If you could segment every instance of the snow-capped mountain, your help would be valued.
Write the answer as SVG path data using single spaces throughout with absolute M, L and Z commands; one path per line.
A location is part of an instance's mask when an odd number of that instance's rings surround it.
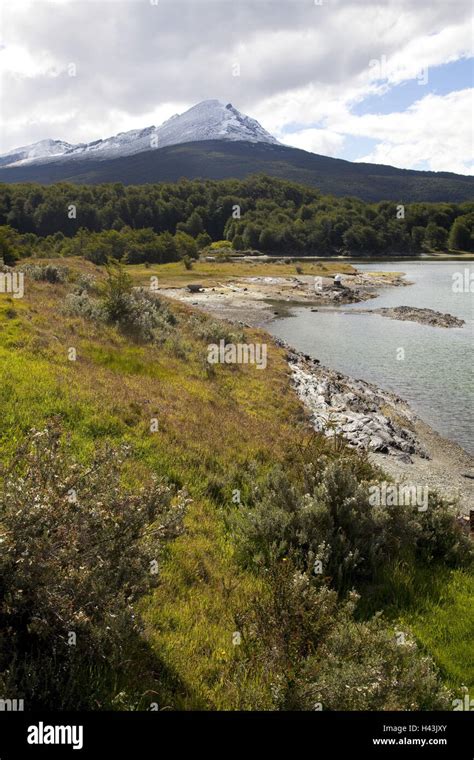
M 0 155 L 0 166 L 9 166 L 22 163 L 27 161 L 34 162 L 46 158 L 59 157 L 71 150 L 74 146 L 66 142 L 59 140 L 46 139 L 36 143 L 21 147 Z
M 217 100 L 206 100 L 194 106 L 182 114 L 176 114 L 158 127 L 153 126 L 121 133 L 105 139 L 74 145 L 58 140 L 44 140 L 28 146 L 16 149 L 0 156 L 0 166 L 7 167 L 39 164 L 89 158 L 98 160 L 122 157 L 132 155 L 153 149 L 184 143 L 209 140 L 221 140 L 259 142 L 278 144 L 280 143 L 255 120 L 241 113 L 230 104 L 225 105 Z
M 159 147 L 183 143 L 216 139 L 223 140 L 262 142 L 277 144 L 279 142 L 255 120 L 241 113 L 230 104 L 225 105 L 217 100 L 206 100 L 196 105 L 181 115 L 175 115 L 162 124 L 156 131 Z
M 131 155 L 149 150 L 153 147 L 152 140 L 152 136 L 156 134 L 156 128 L 153 126 L 142 129 L 138 129 L 118 134 L 112 137 L 74 146 L 61 158 L 64 159 L 73 159 L 77 157 L 84 158 L 107 159 L 124 156 Z

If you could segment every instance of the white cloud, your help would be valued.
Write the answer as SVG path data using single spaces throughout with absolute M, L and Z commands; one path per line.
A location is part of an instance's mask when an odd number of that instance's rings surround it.
M 451 171 L 467 174 L 471 173 L 473 168 L 473 124 L 472 117 L 473 101 L 472 90 L 466 89 L 441 96 L 429 94 L 415 103 L 405 112 L 380 115 L 366 115 L 359 117 L 352 117 L 348 126 L 352 134 L 382 139 L 373 151 L 359 160 L 363 161 L 385 163 L 408 168 L 418 168 L 425 163 L 434 171 Z
M 297 132 L 285 134 L 279 138 L 284 144 L 315 153 L 331 156 L 338 156 L 345 140 L 345 136 L 328 130 L 315 128 L 301 130 Z
M 395 84 L 418 75 L 422 66 L 432 67 L 467 56 L 471 48 L 469 36 L 471 9 L 469 0 L 343 0 L 326 0 L 321 7 L 308 0 L 160 0 L 155 7 L 147 0 L 121 2 L 45 0 L 6 0 L 3 16 L 3 48 L 0 52 L 2 99 L 2 151 L 48 137 L 75 142 L 94 139 L 161 121 L 205 98 L 220 98 L 261 121 L 262 125 L 285 143 L 333 156 L 343 150 L 347 135 L 369 136 L 380 141 L 368 160 L 386 160 L 408 167 L 423 159 L 432 167 L 467 171 L 468 120 L 465 95 L 440 103 L 427 87 L 420 87 L 420 101 L 404 114 L 354 116 L 352 107 L 374 93 L 387 92 Z M 77 66 L 77 76 L 69 77 L 65 68 L 72 62 Z M 232 76 L 232 64 L 240 63 L 241 76 Z M 396 139 L 397 125 L 406 138 Z M 380 61 L 379 72 L 370 61 Z

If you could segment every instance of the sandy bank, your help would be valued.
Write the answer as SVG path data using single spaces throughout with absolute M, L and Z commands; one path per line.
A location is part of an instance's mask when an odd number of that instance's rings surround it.
M 389 286 L 403 286 L 408 284 L 401 273 L 387 273 L 366 272 L 353 274 L 342 274 L 339 286 L 332 277 L 315 277 L 304 275 L 286 277 L 262 276 L 237 278 L 209 287 L 203 286 L 196 292 L 190 292 L 189 287 L 159 289 L 161 294 L 190 304 L 205 311 L 210 312 L 221 318 L 261 326 L 266 324 L 277 314 L 283 314 L 293 306 L 309 305 L 315 308 L 333 305 L 341 305 L 366 301 L 376 296 L 379 288 Z M 201 285 L 197 279 L 195 286 Z

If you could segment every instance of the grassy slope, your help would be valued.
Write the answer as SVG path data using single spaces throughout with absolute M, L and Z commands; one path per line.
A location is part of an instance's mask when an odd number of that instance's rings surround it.
M 249 366 L 217 367 L 215 377 L 208 378 L 204 366 L 205 346 L 188 333 L 189 354 L 185 359 L 175 356 L 172 349 L 131 345 L 113 329 L 98 328 L 80 319 L 58 317 L 67 287 L 28 282 L 24 302 L 0 296 L 0 325 L 1 399 L 0 440 L 3 456 L 8 455 L 31 427 L 43 425 L 52 414 L 61 417 L 65 431 L 70 433 L 78 453 L 86 457 L 94 442 L 107 438 L 117 442 L 127 440 L 134 449 L 133 479 L 142 480 L 153 470 L 187 488 L 193 500 L 187 520 L 187 533 L 173 544 L 163 576 L 163 584 L 143 608 L 150 637 L 169 667 L 185 684 L 182 695 L 174 695 L 174 707 L 231 707 L 236 705 L 236 694 L 227 693 L 226 662 L 232 658 L 233 609 L 257 590 L 256 581 L 233 565 L 232 551 L 224 531 L 221 506 L 231 502 L 232 488 L 239 488 L 241 472 L 254 460 L 259 462 L 260 475 L 300 437 L 293 424 L 300 415 L 299 405 L 289 390 L 285 361 L 281 352 L 270 347 L 268 368 L 264 373 Z M 149 433 L 150 419 L 159 419 L 159 433 Z M 77 348 L 77 362 L 67 360 L 68 348 Z M 6 308 L 17 310 L 17 317 L 5 319 Z M 94 269 L 81 263 L 81 270 Z
M 205 365 L 205 345 L 184 328 L 185 357 L 180 346 L 133 346 L 114 330 L 60 315 L 67 286 L 28 282 L 25 299 L 19 302 L 0 294 L 0 400 L 0 445 L 5 459 L 31 427 L 43 425 L 53 414 L 60 417 L 80 456 L 86 457 L 95 443 L 105 439 L 130 442 L 133 450 L 133 465 L 128 474 L 129 480 L 144 481 L 151 472 L 157 472 L 186 487 L 193 500 L 186 520 L 187 532 L 170 547 L 161 575 L 162 584 L 141 604 L 149 642 L 166 667 L 163 690 L 157 695 L 160 706 L 200 709 L 250 709 L 267 705 L 268 689 L 261 672 L 239 672 L 238 649 L 231 644 L 236 615 L 259 590 L 257 579 L 238 568 L 233 559 L 232 546 L 224 528 L 224 516 L 234 488 L 240 488 L 242 472 L 255 466 L 255 479 L 263 478 L 273 462 L 304 440 L 303 412 L 289 385 L 288 369 L 282 352 L 270 345 L 267 371 L 260 371 L 250 366 L 217 366 L 215 376 L 208 377 Z M 439 594 L 446 600 L 427 607 L 423 598 L 411 609 L 408 621 L 456 685 L 466 680 L 466 637 L 469 618 L 461 613 L 466 590 L 455 574 L 440 580 Z M 96 268 L 84 262 L 67 262 L 72 268 L 97 273 Z M 178 265 L 167 265 L 159 274 L 174 276 Z M 149 432 L 150 419 L 159 419 L 159 432 Z M 247 330 L 247 340 L 266 339 L 255 331 Z M 77 362 L 68 361 L 67 350 L 76 347 Z M 187 307 L 175 306 L 177 313 L 189 314 Z M 5 314 L 13 307 L 17 316 Z M 141 278 L 140 267 L 133 275 Z M 453 629 L 453 612 L 458 618 Z

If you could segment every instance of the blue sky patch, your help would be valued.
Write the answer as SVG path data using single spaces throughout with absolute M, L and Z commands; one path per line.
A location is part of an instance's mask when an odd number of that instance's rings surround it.
M 416 78 L 390 88 L 387 92 L 381 95 L 371 95 L 352 107 L 351 111 L 354 115 L 361 116 L 367 114 L 386 114 L 406 111 L 410 105 L 426 96 L 430 93 L 442 96 L 454 91 L 462 90 L 473 86 L 473 58 L 462 59 L 435 67 L 430 67 L 427 72 L 428 78 L 427 84 L 420 84 Z

